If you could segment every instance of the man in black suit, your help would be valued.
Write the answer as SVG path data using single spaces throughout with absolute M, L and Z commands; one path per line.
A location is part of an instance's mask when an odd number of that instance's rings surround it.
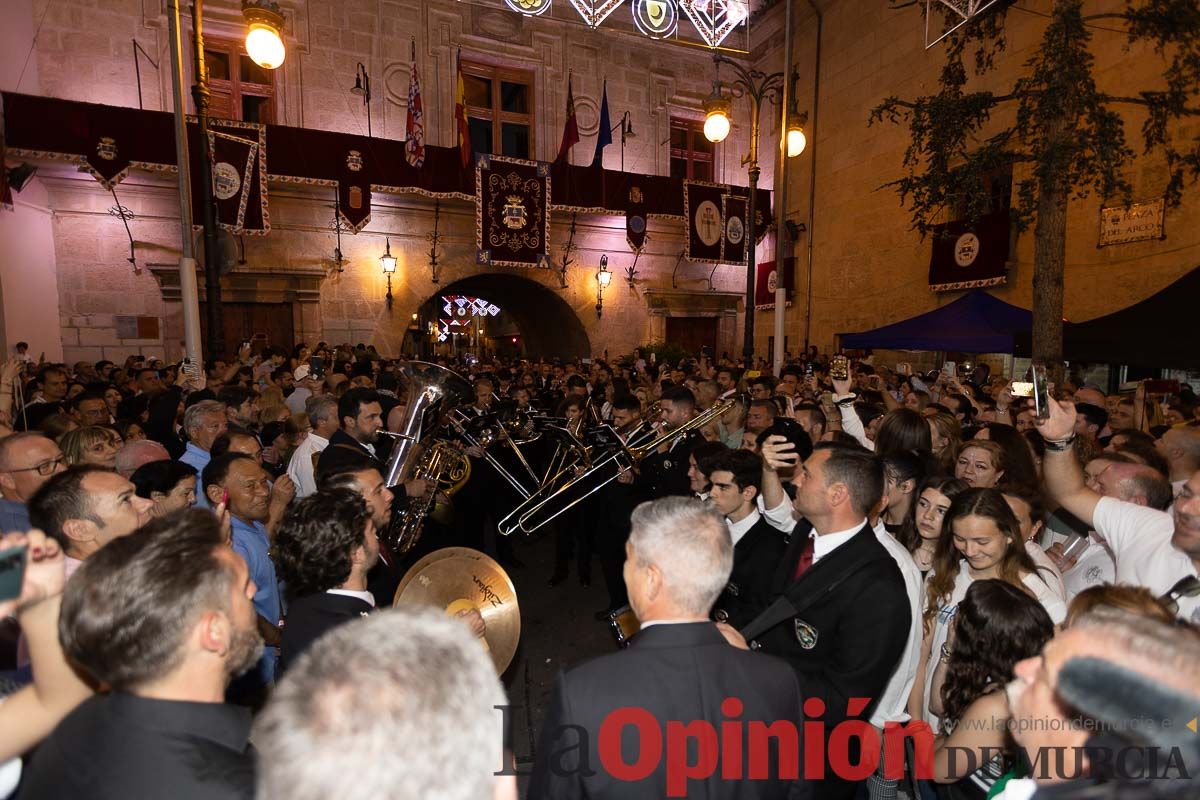
M 773 591 L 787 601 L 778 601 L 742 629 L 744 637 L 728 628 L 722 630 L 738 645 L 749 639 L 751 649 L 784 657 L 794 666 L 806 697 L 820 698 L 825 708 L 822 718 L 828 731 L 848 718 L 868 720 L 904 651 L 912 613 L 899 567 L 876 537 L 867 518 L 882 496 L 884 477 L 880 460 L 864 449 L 822 442 L 796 471 L 792 483 L 796 487 L 795 508 L 801 517 L 791 534 L 790 544 L 773 578 Z M 851 738 L 852 753 L 826 753 L 826 779 L 814 787 L 817 799 L 854 797 L 856 786 L 834 775 L 830 762 L 860 763 L 855 738 Z
M 631 470 L 623 473 L 597 493 L 598 502 L 594 505 L 596 526 L 595 544 L 609 598 L 609 606 L 595 613 L 597 621 L 607 619 L 611 613 L 627 604 L 628 598 L 623 576 L 626 543 L 629 535 L 631 513 L 646 497 L 645 487 L 635 480 L 635 473 Z M 613 399 L 613 425 L 628 441 L 628 435 L 641 419 L 641 403 L 634 395 L 624 395 Z
M 727 741 L 717 757 L 717 730 L 735 715 L 742 726 L 760 723 L 798 731 L 802 702 L 795 674 L 784 662 L 730 647 L 707 615 L 728 580 L 734 558 L 725 520 L 694 498 L 674 497 L 642 504 L 634 511 L 624 571 L 631 606 L 643 625 L 628 650 L 595 659 L 560 674 L 542 734 L 527 796 L 532 800 L 569 800 L 576 798 L 706 797 L 711 798 L 785 798 L 800 793 L 794 772 L 802 749 L 798 735 L 781 737 L 768 748 L 765 777 L 750 781 L 745 766 L 753 762 L 743 747 Z M 686 769 L 678 762 L 697 765 L 696 742 L 677 742 L 670 735 L 657 757 L 646 736 L 662 735 L 669 722 L 692 724 L 688 730 L 699 738 L 707 728 L 714 759 L 700 768 Z M 632 708 L 641 718 L 641 724 L 616 725 L 617 739 L 600 740 Z M 621 774 L 621 765 L 643 764 L 639 775 Z
M 328 447 L 319 455 L 316 469 L 318 481 L 322 474 L 336 469 L 346 463 L 359 463 L 365 458 L 382 474 L 386 475 L 386 466 L 391 448 L 391 438 L 381 437 L 379 433 L 384 427 L 380 397 L 373 389 L 355 388 L 347 391 L 338 402 L 338 412 L 341 428 L 330 436 Z
M 746 625 L 767 607 L 776 595 L 772 590 L 773 577 L 787 548 L 788 540 L 782 532 L 770 524 L 758 511 L 757 502 L 762 475 L 762 460 L 756 453 L 736 449 L 716 458 L 709 476 L 711 484 L 710 499 L 715 509 L 725 517 L 734 546 L 734 561 L 730 580 L 714 608 L 714 618 L 738 628 Z
M 345 488 L 311 495 L 291 505 L 281 521 L 276 534 L 272 556 L 290 599 L 283 629 L 278 673 L 284 671 L 319 637 L 336 626 L 370 613 L 375 607 L 374 597 L 367 589 L 367 574 L 378 561 L 380 550 L 371 511 L 361 495 Z
M 641 478 L 650 488 L 651 494 L 655 499 L 673 495 L 688 496 L 692 494 L 688 477 L 689 457 L 692 449 L 705 440 L 698 431 L 693 430 L 673 440 L 669 447 L 663 447 L 643 460 L 641 466 Z M 697 415 L 697 405 L 693 393 L 683 385 L 666 390 L 660 400 L 663 428 L 659 435 L 678 429 Z

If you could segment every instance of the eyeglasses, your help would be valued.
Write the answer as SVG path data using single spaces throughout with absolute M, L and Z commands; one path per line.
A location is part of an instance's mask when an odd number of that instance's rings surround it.
M 6 470 L 11 473 L 36 470 L 40 476 L 48 476 L 54 473 L 58 466 L 65 462 L 65 456 L 60 456 L 52 460 L 41 463 L 31 467 Z

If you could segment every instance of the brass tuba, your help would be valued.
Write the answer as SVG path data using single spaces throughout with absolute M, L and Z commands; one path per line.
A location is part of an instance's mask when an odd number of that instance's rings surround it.
M 396 440 L 387 467 L 384 484 L 390 488 L 413 478 L 423 478 L 428 484 L 426 495 L 415 499 L 404 514 L 395 514 L 383 539 L 398 557 L 406 552 L 418 541 L 425 516 L 433 506 L 439 486 L 445 483 L 461 485 L 469 474 L 469 461 L 464 469 L 465 455 L 444 443 L 429 436 L 438 425 L 441 416 L 456 407 L 470 401 L 473 396 L 471 385 L 455 372 L 432 363 L 412 361 L 400 366 L 400 373 L 408 389 L 408 402 L 400 431 L 388 434 Z

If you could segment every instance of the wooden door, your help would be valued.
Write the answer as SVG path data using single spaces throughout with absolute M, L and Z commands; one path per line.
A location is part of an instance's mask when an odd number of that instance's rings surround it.
M 235 354 L 241 342 L 250 340 L 255 354 L 268 345 L 279 346 L 290 352 L 295 343 L 293 323 L 293 307 L 291 303 L 262 303 L 222 302 L 221 307 L 222 328 L 225 340 L 225 357 Z M 206 356 L 211 359 L 217 356 L 208 351 L 207 320 L 206 302 L 200 304 L 201 327 Z
M 677 344 L 685 348 L 689 353 L 698 354 L 702 347 L 708 346 L 715 353 L 718 333 L 718 317 L 666 317 L 666 341 L 671 344 Z

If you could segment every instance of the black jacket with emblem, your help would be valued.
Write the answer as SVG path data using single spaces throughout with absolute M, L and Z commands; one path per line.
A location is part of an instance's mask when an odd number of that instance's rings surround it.
M 760 516 L 756 523 L 742 536 L 734 547 L 733 566 L 729 582 L 714 607 L 714 617 L 740 629 L 762 612 L 778 594 L 773 588 L 773 579 L 788 548 L 787 536 Z
M 809 522 L 801 520 L 793 531 L 786 553 L 775 574 L 773 588 L 788 601 L 794 614 L 774 604 L 741 630 L 753 634 L 772 618 L 779 620 L 759 634 L 748 636 L 752 648 L 786 659 L 796 669 L 804 697 L 821 698 L 826 710 L 819 716 L 828 732 L 848 718 L 868 720 L 900 660 L 908 637 L 911 615 L 902 572 L 867 523 L 854 536 L 812 565 L 799 579 L 792 579 L 812 528 Z M 848 800 L 854 797 L 858 786 L 835 775 L 826 747 L 826 778 L 813 784 L 816 800 Z M 851 736 L 845 751 L 835 754 L 853 764 L 861 763 L 860 740 Z
M 692 495 L 688 476 L 689 458 L 693 449 L 705 441 L 702 435 L 693 429 L 676 440 L 673 447 L 664 453 L 656 452 L 643 459 L 640 469 L 642 481 L 648 487 L 650 495 L 655 499 L 674 495 L 685 496 Z

